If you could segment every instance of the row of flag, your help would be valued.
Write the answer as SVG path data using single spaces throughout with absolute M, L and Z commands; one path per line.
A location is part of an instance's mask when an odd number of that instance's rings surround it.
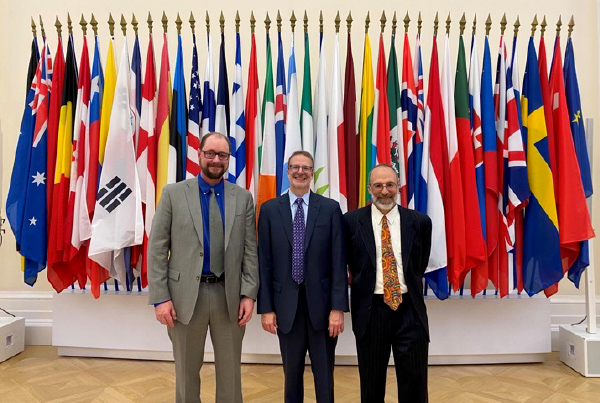
M 241 34 L 236 33 L 234 77 L 231 86 L 227 75 L 225 37 L 221 32 L 217 82 L 213 68 L 211 36 L 207 35 L 207 56 L 204 78 L 200 80 L 195 32 L 192 41 L 190 89 L 186 90 L 182 38 L 179 32 L 174 77 L 171 82 L 167 34 L 163 35 L 160 70 L 156 68 L 153 39 L 150 32 L 144 74 L 137 30 L 131 60 L 126 39 L 117 68 L 112 37 L 103 68 L 96 34 L 91 65 L 85 35 L 78 69 L 73 36 L 69 35 L 65 59 L 61 36 L 53 59 L 45 37 L 40 56 L 36 38 L 32 43 L 28 77 L 28 89 L 6 207 L 9 221 L 22 256 L 25 282 L 33 286 L 40 271 L 47 267 L 47 278 L 58 293 L 76 282 L 82 289 L 90 281 L 92 294 L 98 298 L 102 284 L 113 277 L 130 290 L 137 277 L 139 289 L 147 286 L 146 247 L 153 216 L 164 185 L 199 175 L 198 148 L 203 135 L 215 131 L 229 135 L 232 146 L 227 180 L 251 191 L 259 214 L 262 203 L 287 191 L 290 185 L 285 173 L 288 156 L 301 148 L 315 156 L 313 191 L 338 201 L 344 212 L 370 203 L 367 174 L 375 164 L 392 164 L 400 177 L 399 204 L 429 214 L 433 224 L 431 256 L 425 277 L 427 285 L 440 300 L 461 289 L 469 275 L 472 296 L 485 292 L 490 282 L 501 297 L 517 292 L 554 294 L 565 272 L 576 285 L 589 261 L 589 241 L 594 235 L 585 200 L 593 193 L 571 37 L 567 41 L 564 66 L 561 55 L 560 36 L 556 36 L 549 75 L 543 35 L 540 40 L 538 60 L 533 34 L 529 40 L 526 68 L 521 92 L 516 35 L 509 55 L 503 34 L 500 38 L 494 81 L 489 36 L 484 39 L 483 58 L 479 59 L 476 35 L 472 35 L 468 59 L 461 32 L 456 69 L 450 61 L 449 33 L 445 34 L 441 73 L 435 29 L 426 96 L 419 32 L 412 55 L 408 33 L 404 34 L 402 60 L 395 55 L 396 30 L 386 53 L 383 29 L 379 37 L 376 68 L 373 72 L 370 37 L 365 33 L 360 98 L 357 94 L 351 39 L 348 32 L 345 68 L 342 76 L 339 33 L 335 33 L 329 84 L 322 32 L 318 44 L 319 64 L 313 89 L 308 33 L 304 33 L 303 89 L 299 95 L 295 55 L 295 36 L 291 33 L 286 72 L 282 34 L 277 32 L 277 56 L 274 69 L 270 33 L 266 34 L 266 69 L 261 100 L 255 33 L 251 34 L 246 96 L 244 100 Z

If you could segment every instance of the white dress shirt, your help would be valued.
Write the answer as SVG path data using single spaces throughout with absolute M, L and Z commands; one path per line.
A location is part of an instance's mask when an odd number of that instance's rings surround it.
M 401 233 L 399 209 L 395 207 L 386 214 L 388 225 L 390 231 L 392 247 L 396 263 L 398 277 L 400 285 L 400 290 L 403 294 L 408 291 L 403 272 L 401 249 Z M 382 256 L 382 243 L 381 238 L 383 213 L 373 204 L 371 208 L 372 224 L 375 239 L 376 253 L 376 280 L 374 294 L 383 294 L 383 279 Z

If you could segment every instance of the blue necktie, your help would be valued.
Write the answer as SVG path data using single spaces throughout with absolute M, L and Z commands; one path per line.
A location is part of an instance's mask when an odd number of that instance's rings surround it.
M 294 202 L 297 204 L 297 208 L 293 223 L 293 238 L 292 261 L 292 278 L 296 283 L 301 284 L 304 280 L 304 253 L 305 231 L 305 225 L 303 205 L 303 198 L 299 198 Z

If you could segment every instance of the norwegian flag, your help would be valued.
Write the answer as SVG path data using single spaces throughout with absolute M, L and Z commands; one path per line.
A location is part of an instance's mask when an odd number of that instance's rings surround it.
M 201 102 L 200 85 L 198 67 L 198 59 L 195 34 L 193 34 L 192 66 L 191 70 L 189 103 L 188 110 L 188 134 L 186 174 L 187 179 L 195 177 L 199 174 L 199 168 L 198 151 L 200 142 Z
M 408 34 L 405 32 L 404 41 L 401 96 L 400 101 L 402 113 L 402 138 L 405 154 L 405 169 L 407 180 L 407 193 L 408 207 L 415 209 L 415 199 L 418 173 L 420 169 L 420 161 L 416 162 L 417 152 L 417 137 L 416 133 L 417 129 L 418 111 L 418 96 L 412 64 Z M 418 146 L 422 148 L 422 143 Z
M 423 160 L 424 119 L 424 87 L 420 39 L 420 35 L 418 33 L 415 48 L 415 58 L 413 68 L 413 72 L 415 76 L 417 111 L 417 115 L 416 128 L 414 140 L 414 148 L 413 152 L 414 156 L 415 175 L 414 196 L 412 202 L 409 198 L 409 208 L 416 208 L 418 211 L 426 213 L 427 209 L 427 183 L 426 176 L 423 172 L 421 167 L 424 167 Z

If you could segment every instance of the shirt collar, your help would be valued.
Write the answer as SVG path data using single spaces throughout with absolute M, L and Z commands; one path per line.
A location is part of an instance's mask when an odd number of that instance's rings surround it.
M 223 179 L 215 185 L 213 186 L 209 185 L 201 176 L 202 175 L 198 175 L 198 181 L 201 192 L 205 194 L 210 193 L 211 188 L 214 188 L 216 194 L 219 195 L 223 193 L 224 189 L 224 183 Z
M 399 220 L 399 210 L 397 206 L 396 206 L 385 215 L 388 221 L 388 224 L 393 224 L 398 218 Z M 378 225 L 380 225 L 384 215 L 375 205 L 371 205 L 371 213 L 373 218 Z
M 307 207 L 309 205 L 310 193 L 310 189 L 308 192 L 304 194 L 301 198 L 302 198 L 304 203 Z M 290 198 L 290 202 L 292 206 L 296 201 L 298 198 L 290 189 L 288 192 Z

